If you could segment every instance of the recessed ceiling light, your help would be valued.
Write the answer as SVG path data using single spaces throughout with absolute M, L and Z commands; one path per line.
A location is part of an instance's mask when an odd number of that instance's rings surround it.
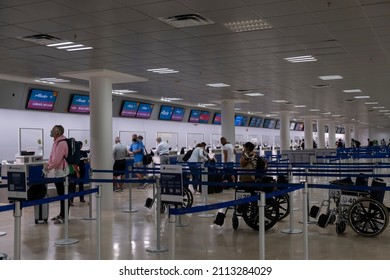
M 151 72 L 159 74 L 167 74 L 178 73 L 179 71 L 167 68 L 157 68 L 155 69 L 147 69 L 148 72 Z
M 304 108 L 307 106 L 305 105 L 294 105 L 295 108 Z
M 382 106 L 375 106 L 371 108 L 375 109 L 383 109 L 386 107 Z
M 215 104 L 209 103 L 205 103 L 203 104 L 199 103 L 198 106 L 201 107 L 209 107 L 218 106 Z
M 334 80 L 343 79 L 343 77 L 339 75 L 327 75 L 325 76 L 321 76 L 317 77 L 320 78 L 322 80 Z
M 127 94 L 130 93 L 136 93 L 137 91 L 125 89 L 121 89 L 123 90 L 112 90 L 112 94 L 121 95 Z
M 264 96 L 264 94 L 260 93 L 247 93 L 244 95 L 251 96 Z
M 239 111 L 243 109 L 242 108 L 234 108 L 235 111 Z
M 60 78 L 56 78 L 53 77 L 49 78 L 41 78 L 34 80 L 37 82 L 53 84 L 56 83 L 67 83 L 71 81 L 69 80 L 64 79 Z
M 343 90 L 343 92 L 348 93 L 358 93 L 363 92 L 359 89 L 349 89 L 347 90 Z
M 333 113 L 329 112 L 325 112 L 321 114 L 325 115 L 331 115 Z
M 373 105 L 378 104 L 378 102 L 365 102 L 366 105 Z
M 253 20 L 249 20 L 225 23 L 224 26 L 234 32 L 242 32 L 258 30 L 270 29 L 272 27 L 269 23 L 262 19 L 255 19 Z
M 390 110 L 386 109 L 382 110 L 379 110 L 379 112 L 389 112 Z
M 314 57 L 310 55 L 307 55 L 305 56 L 288 57 L 283 59 L 292 63 L 296 63 L 311 62 L 316 61 L 318 60 Z
M 219 88 L 220 87 L 230 87 L 230 85 L 223 83 L 213 83 L 209 84 L 206 84 L 207 86 Z
M 288 101 L 284 100 L 272 100 L 272 102 L 277 103 L 288 103 Z
M 71 52 L 76 51 L 87 50 L 94 49 L 91 47 L 82 47 L 78 48 L 66 49 L 66 51 Z
M 161 97 L 161 101 L 169 102 L 174 101 L 178 101 L 183 100 L 183 98 L 173 97 Z
M 309 111 L 313 112 L 317 112 L 321 110 L 319 109 L 309 109 Z
M 371 97 L 369 96 L 362 95 L 360 96 L 354 96 L 355 99 L 367 99 Z

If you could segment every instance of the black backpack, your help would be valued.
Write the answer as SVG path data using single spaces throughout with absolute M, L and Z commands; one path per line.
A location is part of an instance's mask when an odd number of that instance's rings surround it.
M 66 139 L 60 140 L 59 142 L 63 141 L 67 141 L 66 142 L 68 146 L 68 154 L 65 158 L 68 164 L 71 165 L 78 165 L 79 162 L 81 157 L 81 142 L 77 141 L 73 138 L 68 138 Z
M 186 163 L 191 156 L 193 151 L 193 149 L 189 150 L 185 153 L 185 154 L 182 159 L 183 159 L 184 163 L 185 161 Z

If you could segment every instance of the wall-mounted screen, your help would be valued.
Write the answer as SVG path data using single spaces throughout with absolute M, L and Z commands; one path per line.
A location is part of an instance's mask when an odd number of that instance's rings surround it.
M 201 111 L 199 118 L 199 123 L 206 123 L 206 125 L 209 121 L 210 117 L 210 112 L 206 111 Z
M 173 112 L 171 118 L 172 121 L 182 121 L 184 116 L 185 110 L 184 108 L 178 107 L 174 107 Z
M 304 123 L 297 123 L 296 127 L 295 128 L 296 131 L 303 131 L 304 129 Z
M 52 111 L 54 108 L 54 106 L 58 93 L 57 91 L 46 90 L 36 89 L 31 89 L 30 92 L 26 106 L 27 109 L 32 109 L 41 110 Z
M 261 127 L 263 119 L 261 118 L 257 118 L 256 122 L 255 127 L 259 127 L 257 128 Z
M 201 112 L 200 110 L 196 110 L 192 109 L 190 112 L 190 116 L 189 117 L 188 122 L 195 123 L 199 123 L 200 116 Z
M 337 127 L 336 130 L 336 134 L 344 134 L 345 133 L 345 129 L 342 127 Z
M 249 127 L 256 127 L 257 119 L 257 117 L 251 117 L 249 123 Z
M 280 120 L 277 120 L 276 122 L 275 129 L 280 129 Z
M 290 130 L 294 130 L 296 125 L 296 123 L 295 122 L 291 122 L 290 125 Z
M 90 111 L 90 100 L 89 96 L 81 95 L 74 94 L 71 99 L 70 105 L 68 111 L 72 113 L 83 113 L 88 114 Z
M 169 106 L 163 105 L 160 108 L 160 112 L 158 118 L 160 120 L 171 120 L 172 115 L 173 111 L 173 106 Z
M 150 118 L 152 111 L 154 107 L 154 105 L 152 104 L 144 103 L 140 103 L 136 114 L 136 118 L 141 118 L 146 119 Z
M 248 117 L 243 115 L 235 115 L 235 126 L 246 126 L 248 121 Z
M 214 116 L 212 124 L 222 125 L 221 124 L 221 113 L 215 113 Z
M 268 128 L 273 129 L 275 128 L 276 124 L 276 120 L 271 119 L 269 123 Z
M 269 126 L 271 119 L 264 119 L 263 126 L 263 128 L 269 128 Z
M 134 117 L 136 116 L 139 105 L 139 103 L 138 102 L 130 101 L 124 101 L 122 107 L 121 111 L 120 116 L 127 117 Z

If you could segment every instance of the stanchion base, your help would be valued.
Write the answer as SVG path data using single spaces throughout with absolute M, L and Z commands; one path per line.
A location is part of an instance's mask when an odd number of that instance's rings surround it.
M 168 248 L 164 247 L 159 247 L 161 248 L 146 248 L 146 251 L 150 253 L 161 253 L 168 252 Z
M 286 229 L 281 230 L 282 233 L 289 234 L 298 234 L 303 232 L 303 230 L 299 229 L 295 229 L 288 228 Z
M 5 232 L 0 232 L 0 236 L 4 236 L 8 233 Z
M 215 214 L 200 214 L 197 216 L 204 218 L 216 217 L 215 216 Z
M 134 213 L 140 211 L 136 209 L 126 209 L 121 211 L 124 213 Z
M 77 239 L 63 239 L 55 241 L 55 245 L 70 245 L 78 243 L 80 241 Z

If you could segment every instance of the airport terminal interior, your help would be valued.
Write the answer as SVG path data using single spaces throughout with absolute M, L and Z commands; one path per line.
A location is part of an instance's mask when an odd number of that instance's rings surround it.
M 2 138 L 0 148 L 1 173 L 0 194 L 0 259 L 43 260 L 163 260 L 168 259 L 191 260 L 245 260 L 249 259 L 294 260 L 312 259 L 317 260 L 390 260 L 390 233 L 387 229 L 390 198 L 387 189 L 379 200 L 375 198 L 372 187 L 389 186 L 390 96 L 387 92 L 390 85 L 390 0 L 50 0 L 1 0 L 0 6 L 0 111 Z M 311 164 L 312 171 L 289 169 L 290 184 L 303 184 L 302 180 L 314 184 L 329 186 L 331 181 L 352 177 L 354 185 L 361 186 L 355 181 L 360 172 L 366 177 L 359 200 L 347 193 L 333 192 L 327 188 L 309 188 L 307 200 L 302 188 L 290 192 L 289 214 L 282 219 L 270 203 L 273 224 L 264 234 L 252 228 L 244 218 L 259 221 L 256 209 L 240 208 L 238 218 L 230 205 L 223 222 L 214 223 L 227 207 L 197 211 L 177 216 L 173 226 L 167 211 L 160 213 L 155 204 L 145 208 L 146 198 L 152 198 L 156 189 L 152 178 L 142 190 L 133 182 L 127 184 L 123 192 L 113 192 L 111 183 L 104 183 L 104 208 L 101 213 L 101 235 L 97 234 L 98 223 L 96 211 L 98 205 L 94 192 L 83 203 L 76 197 L 70 209 L 68 225 L 54 223 L 50 219 L 59 213 L 59 201 L 50 201 L 48 223 L 35 223 L 34 206 L 24 208 L 17 224 L 9 202 L 10 194 L 24 196 L 27 190 L 17 191 L 8 187 L 8 172 L 11 165 L 32 166 L 48 159 L 52 148 L 51 128 L 59 123 L 65 127 L 65 136 L 83 142 L 92 169 L 109 171 L 101 177 L 111 179 L 113 140 L 118 136 L 127 147 L 131 144 L 131 134 L 141 135 L 147 151 L 156 148 L 156 138 L 160 137 L 171 145 L 170 158 L 175 165 L 184 152 L 205 141 L 209 153 L 221 157 L 221 136 L 228 137 L 240 155 L 244 142 L 254 143 L 258 154 L 268 159 L 273 179 L 277 180 L 285 164 Z M 218 193 L 193 194 L 192 207 L 235 201 L 238 192 L 231 186 Z M 49 183 L 49 198 L 56 198 L 55 188 Z M 322 165 L 317 169 L 313 167 L 317 159 Z M 75 241 L 64 245 L 63 239 Z M 353 139 L 360 141 L 359 150 Z M 92 190 L 96 183 L 86 185 Z

